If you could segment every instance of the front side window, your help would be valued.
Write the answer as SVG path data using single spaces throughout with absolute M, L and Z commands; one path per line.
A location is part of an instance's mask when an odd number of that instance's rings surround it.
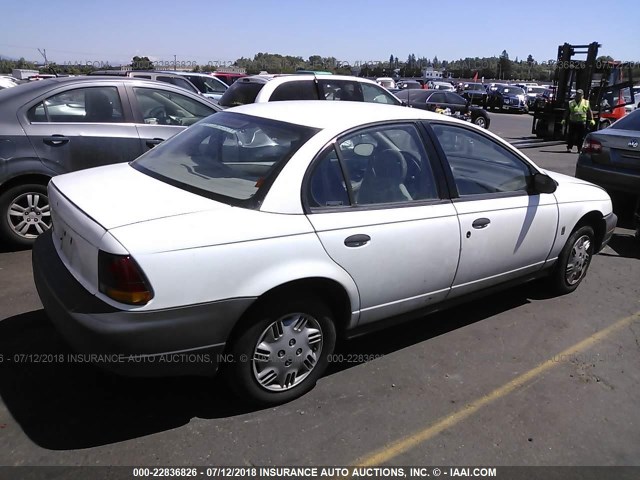
M 350 196 L 354 206 L 403 203 L 439 199 L 436 184 L 429 160 L 416 127 L 410 124 L 397 125 L 367 128 L 339 139 L 337 143 L 338 154 L 331 150 L 320 160 L 311 177 L 311 206 L 332 207 L 347 205 Z
M 379 86 L 366 83 L 361 83 L 362 88 L 363 96 L 365 102 L 379 103 L 395 105 L 401 105 L 401 102 L 388 92 Z
M 28 119 L 32 122 L 49 122 L 62 123 L 85 122 L 112 123 L 124 121 L 119 93 L 116 87 L 90 87 L 70 90 L 54 95 L 32 107 L 28 113 Z
M 144 123 L 149 124 L 188 126 L 216 112 L 214 108 L 206 106 L 199 102 L 184 95 L 169 91 L 144 87 L 134 87 L 134 92 L 137 103 L 139 114 L 143 119 Z
M 527 193 L 529 180 L 532 173 L 529 166 L 522 160 L 502 146 L 490 139 L 466 128 L 452 125 L 434 124 L 432 128 L 445 154 L 453 175 L 458 192 L 460 196 L 510 192 Z
M 314 82 L 305 80 L 306 81 L 294 81 L 286 82 L 276 88 L 268 101 L 304 100 L 318 100 L 318 96 Z
M 194 126 L 148 152 L 133 162 L 133 167 L 156 178 L 189 191 L 233 204 L 256 206 L 250 201 L 260 196 L 260 192 L 266 190 L 283 165 L 317 131 L 311 128 L 247 115 L 221 112 Z

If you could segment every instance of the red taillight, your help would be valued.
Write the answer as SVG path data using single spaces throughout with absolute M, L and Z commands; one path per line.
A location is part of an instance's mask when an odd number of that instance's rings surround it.
M 117 255 L 102 251 L 99 251 L 98 260 L 99 291 L 119 302 L 134 305 L 142 305 L 148 303 L 153 297 L 153 292 L 146 278 L 138 265 L 132 257 L 128 255 Z
M 601 153 L 602 149 L 602 144 L 598 141 L 594 139 L 589 136 L 587 136 L 584 141 L 582 147 L 581 152 L 584 153 L 596 154 Z

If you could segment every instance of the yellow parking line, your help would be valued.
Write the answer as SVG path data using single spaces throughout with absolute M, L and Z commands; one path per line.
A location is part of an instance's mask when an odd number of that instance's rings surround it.
M 359 467 L 365 467 L 381 465 L 398 456 L 410 450 L 421 443 L 426 441 L 443 431 L 457 424 L 472 415 L 485 406 L 512 392 L 521 387 L 531 380 L 550 370 L 556 363 L 551 358 L 544 362 L 486 395 L 468 404 L 457 412 L 442 418 L 435 423 L 411 435 L 391 443 L 380 449 L 359 459 L 355 465 Z M 557 356 L 565 356 L 574 355 L 588 349 L 606 337 L 640 319 L 640 311 L 622 319 L 561 352 Z

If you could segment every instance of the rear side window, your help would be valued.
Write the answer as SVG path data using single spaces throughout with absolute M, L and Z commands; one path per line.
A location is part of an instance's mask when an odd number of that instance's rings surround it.
M 258 94 L 264 85 L 263 83 L 236 81 L 227 89 L 218 102 L 222 107 L 232 107 L 241 105 L 254 103 Z
M 116 87 L 91 87 L 70 90 L 54 95 L 32 107 L 27 114 L 29 121 L 36 122 L 74 123 L 79 122 L 107 123 L 122 122 L 123 118 L 121 101 Z
M 318 95 L 313 81 L 292 81 L 284 83 L 276 88 L 268 101 L 304 100 L 318 100 Z

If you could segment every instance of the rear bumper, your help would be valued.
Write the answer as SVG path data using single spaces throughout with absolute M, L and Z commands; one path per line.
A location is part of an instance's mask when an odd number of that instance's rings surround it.
M 575 175 L 577 178 L 585 180 L 600 186 L 609 191 L 617 191 L 640 195 L 640 170 L 634 170 L 608 165 L 597 164 L 593 162 L 587 154 L 581 154 L 578 159 Z
M 88 292 L 71 274 L 59 258 L 51 237 L 51 231 L 39 236 L 34 245 L 32 255 L 34 278 L 38 293 L 48 316 L 73 349 L 79 352 L 78 361 L 94 363 L 103 368 L 120 374 L 136 376 L 203 375 L 210 376 L 215 374 L 223 357 L 225 344 L 234 325 L 255 299 L 251 298 L 242 298 L 156 311 L 125 311 L 114 308 Z

